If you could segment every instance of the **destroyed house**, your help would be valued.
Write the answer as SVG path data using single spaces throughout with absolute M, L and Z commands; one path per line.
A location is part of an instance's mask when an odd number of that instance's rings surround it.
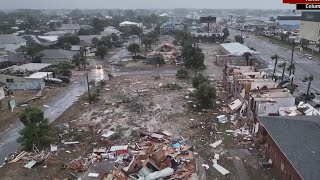
M 294 106 L 295 102 L 295 98 L 294 96 L 290 94 L 290 92 L 284 89 L 270 89 L 266 90 L 260 89 L 262 90 L 255 90 L 250 93 L 250 96 L 248 104 L 254 115 L 259 116 L 263 116 L 278 115 L 279 109 L 281 107 L 287 107 Z
M 0 83 L 4 84 L 9 87 L 10 90 L 38 90 L 44 88 L 45 84 L 44 79 L 48 77 L 51 78 L 52 76 L 52 72 L 46 72 L 51 65 L 52 64 L 36 63 L 29 63 L 18 66 L 15 65 L 4 69 L 0 69 Z
M 301 101 L 297 106 L 287 107 L 280 107 L 279 110 L 279 115 L 282 116 L 299 116 L 303 115 L 310 116 L 316 116 L 320 115 L 320 111 L 319 111 L 312 106 L 308 103 Z
M 273 89 L 277 87 L 279 85 L 271 79 L 267 78 L 256 78 L 258 79 L 252 78 L 244 78 L 242 77 L 238 79 L 236 77 L 233 81 L 232 91 L 236 94 L 236 95 L 240 93 L 242 98 L 246 99 L 248 101 L 250 94 L 251 91 L 258 90 L 262 90 Z
M 259 117 L 257 118 L 260 124 L 258 135 L 259 142 L 266 145 L 265 155 L 267 159 L 271 159 L 273 168 L 282 180 L 318 180 L 320 176 L 320 165 L 319 167 L 320 159 L 320 116 L 301 116 L 287 117 L 289 116 L 282 117 L 278 117 Z

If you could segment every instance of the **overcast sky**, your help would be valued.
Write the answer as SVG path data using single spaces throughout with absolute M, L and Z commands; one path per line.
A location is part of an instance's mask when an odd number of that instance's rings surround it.
M 81 9 L 85 8 L 89 9 L 96 8 L 102 9 L 121 8 L 130 8 L 134 9 L 139 8 L 192 8 L 225 9 L 239 8 L 262 9 L 286 9 L 293 8 L 293 6 L 287 5 L 282 4 L 282 0 L 0 0 L 1 5 L 0 6 L 1 9 L 13 9 L 20 8 L 45 9 L 49 8 L 52 9 L 57 9 L 61 8 L 66 9 L 80 8 Z

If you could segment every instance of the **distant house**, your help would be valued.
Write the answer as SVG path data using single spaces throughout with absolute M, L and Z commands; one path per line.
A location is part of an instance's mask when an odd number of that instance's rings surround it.
M 23 64 L 28 62 L 30 61 L 23 56 L 25 55 L 17 54 L 9 54 L 7 57 L 7 61 L 14 62 L 12 63 L 19 64 Z
M 161 26 L 160 28 L 160 32 L 161 34 L 165 34 L 169 32 L 170 32 L 174 31 L 172 30 L 183 29 L 183 26 L 181 24 L 173 22 L 168 22 L 170 23 L 167 23 Z
M 77 34 L 80 29 L 81 28 L 79 24 L 61 24 L 63 25 L 59 28 L 58 29 L 58 30 L 63 31 L 67 33 L 73 34 Z
M 74 55 L 78 53 L 74 51 L 70 51 L 59 49 L 46 49 L 38 53 L 42 55 L 41 60 L 42 63 L 58 64 L 59 62 L 66 61 L 71 63 L 72 60 Z
M 320 123 L 319 116 L 283 116 L 279 117 L 258 117 L 256 122 L 260 125 L 257 136 L 260 144 L 264 144 L 266 146 L 259 146 L 264 147 L 262 151 L 267 160 L 271 159 L 272 163 L 271 168 L 275 171 L 281 180 L 318 180 L 320 176 L 320 168 L 319 164 L 320 160 L 320 155 L 319 151 L 320 147 Z
M 94 29 L 92 26 L 88 25 L 82 25 L 79 27 L 86 30 L 90 30 Z
M 160 14 L 159 17 L 171 17 L 166 13 L 162 13 L 164 14 Z
M 37 90 L 42 89 L 46 86 L 45 85 L 44 79 L 47 77 L 51 78 L 53 74 L 52 72 L 46 72 L 46 71 L 51 65 L 52 64 L 36 63 L 27 63 L 29 64 L 25 64 L 18 66 L 14 65 L 3 69 L 0 69 L 0 83 L 4 84 L 11 90 Z
M 62 36 L 68 33 L 64 31 L 51 31 L 43 34 L 45 35 L 43 36 Z
M 114 27 L 112 26 L 109 26 L 107 27 L 104 28 L 104 31 L 101 32 L 100 35 L 105 36 L 111 36 L 112 34 L 116 34 L 118 36 L 122 35 L 121 34 L 121 32 Z
M 123 21 L 125 22 L 122 22 L 118 25 L 121 26 L 135 26 L 142 27 L 142 23 L 138 23 L 127 21 Z
M 104 35 L 81 35 L 77 37 L 81 38 L 80 39 L 80 44 L 83 46 L 91 46 L 93 45 L 92 43 L 92 39 L 95 38 L 101 39 L 100 38 Z
M 2 47 L 7 51 L 11 52 L 15 52 L 19 47 L 24 46 L 25 46 L 27 41 L 21 37 L 11 34 L 0 34 L 0 47 Z

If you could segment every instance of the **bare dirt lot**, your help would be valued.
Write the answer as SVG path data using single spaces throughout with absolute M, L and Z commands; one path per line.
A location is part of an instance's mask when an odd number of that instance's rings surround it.
M 53 123 L 57 135 L 53 138 L 58 145 L 58 150 L 53 161 L 47 161 L 28 170 L 22 167 L 26 162 L 6 164 L 0 171 L 3 179 L 57 179 L 71 179 L 75 176 L 79 177 L 84 173 L 62 168 L 62 165 L 74 159 L 92 152 L 94 147 L 105 147 L 109 148 L 114 145 L 131 144 L 140 138 L 141 133 L 166 130 L 177 136 L 182 136 L 184 140 L 193 146 L 193 151 L 204 159 L 204 163 L 210 166 L 205 170 L 207 179 L 240 179 L 265 180 L 273 178 L 270 171 L 262 168 L 257 157 L 259 152 L 252 140 L 244 140 L 242 136 L 235 137 L 232 132 L 227 134 L 226 130 L 235 130 L 244 125 L 245 119 L 241 119 L 235 112 L 235 125 L 230 120 L 227 104 L 231 101 L 221 82 L 222 74 L 221 68 L 214 65 L 212 52 L 218 46 L 210 44 L 201 45 L 209 52 L 205 54 L 205 62 L 207 69 L 203 72 L 211 77 L 211 83 L 216 87 L 217 97 L 214 108 L 202 110 L 195 107 L 193 102 L 191 78 L 183 80 L 176 79 L 175 74 L 177 67 L 168 66 L 158 67 L 140 64 L 132 63 L 124 67 L 116 67 L 120 70 L 114 74 L 114 78 L 112 78 L 99 88 L 99 100 L 91 104 L 86 104 L 86 94 Z M 212 160 L 215 154 L 220 154 L 218 163 L 231 172 L 224 176 L 212 167 Z M 226 115 L 230 121 L 223 124 L 216 121 L 216 117 L 222 114 Z M 100 135 L 109 130 L 116 131 L 114 135 L 109 138 L 104 138 Z M 215 149 L 209 145 L 221 139 L 223 143 Z M 62 144 L 61 140 L 68 141 L 79 141 L 79 144 L 71 145 Z M 189 71 L 192 76 L 193 71 Z

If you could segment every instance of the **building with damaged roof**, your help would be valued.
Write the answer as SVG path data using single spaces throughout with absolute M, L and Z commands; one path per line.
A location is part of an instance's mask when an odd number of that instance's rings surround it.
M 273 168 L 280 177 L 280 179 L 287 180 L 302 180 L 300 179 L 309 180 L 318 180 L 320 175 L 320 168 L 319 164 L 320 160 L 320 118 L 319 116 L 296 116 L 292 117 L 286 116 L 281 117 L 259 117 L 257 118 L 260 125 L 259 131 L 257 136 L 260 143 L 265 145 L 265 154 L 266 159 L 271 159 Z

